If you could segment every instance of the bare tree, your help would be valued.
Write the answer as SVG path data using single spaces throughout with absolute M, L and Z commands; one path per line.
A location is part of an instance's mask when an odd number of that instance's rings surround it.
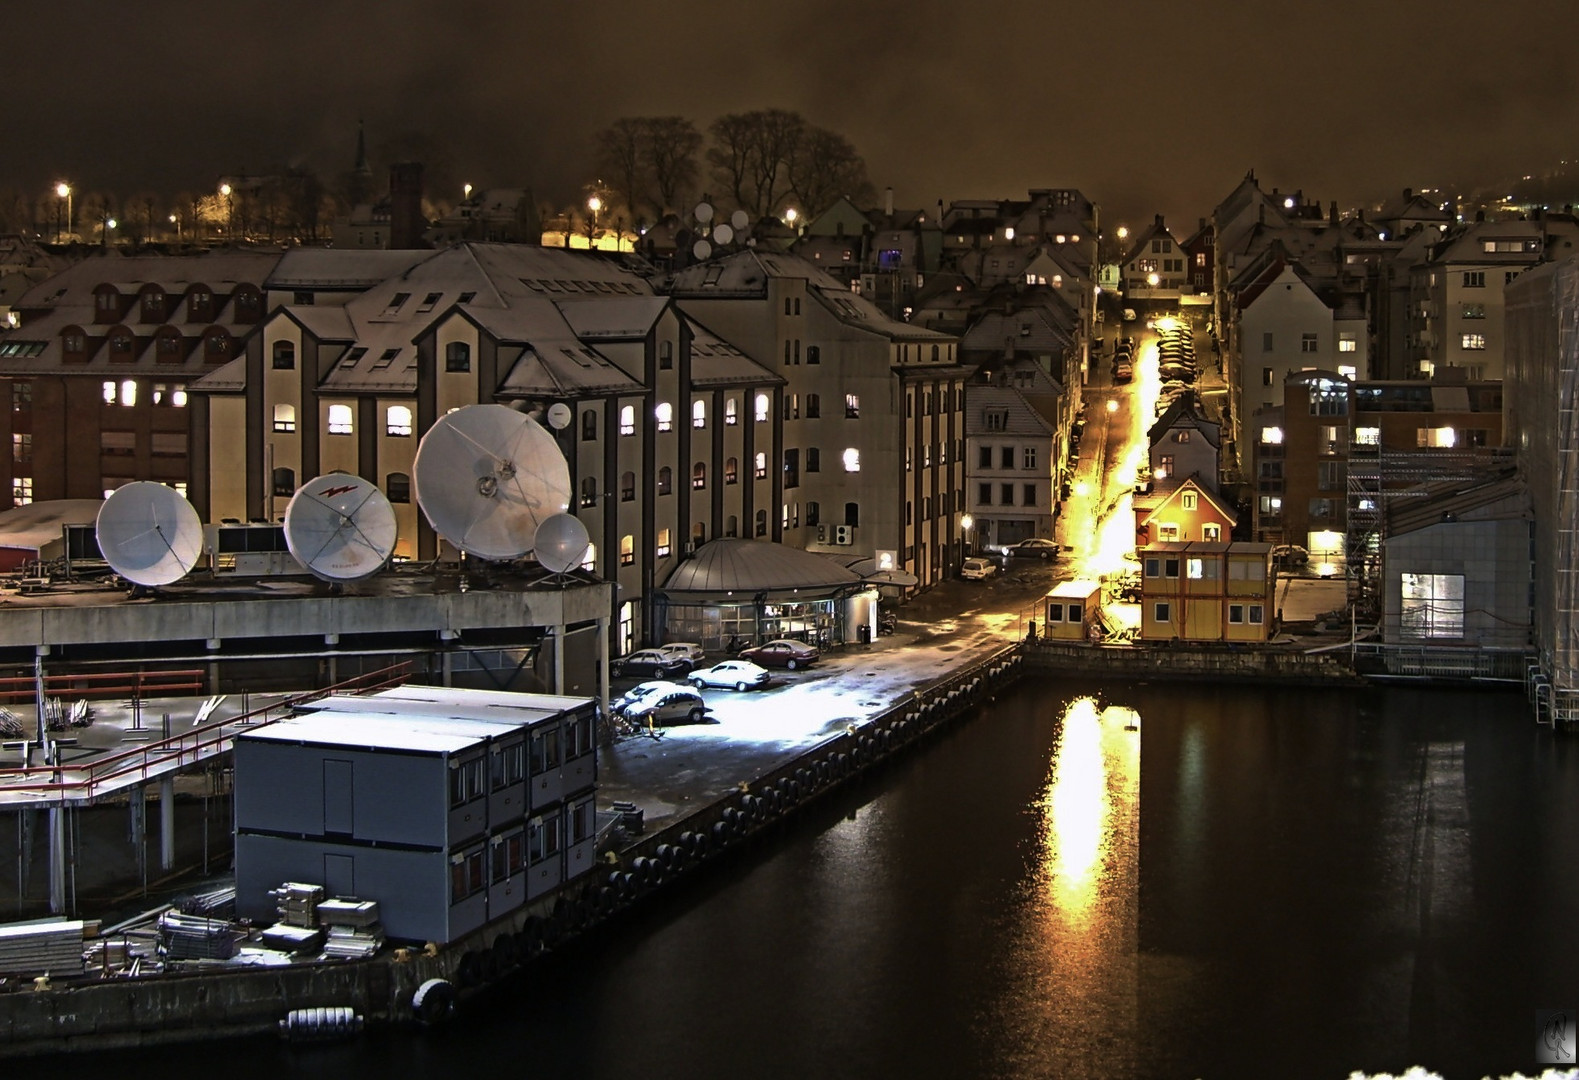
M 0 191 L 0 233 L 25 233 L 31 230 L 35 219 L 31 201 L 19 188 L 8 187 Z
M 647 193 L 650 187 L 645 148 L 648 140 L 648 122 L 645 118 L 629 117 L 619 119 L 595 135 L 596 163 L 603 187 L 634 215 L 640 215 L 640 205 L 647 200 Z
M 678 208 L 681 199 L 696 182 L 698 171 L 697 155 L 703 143 L 703 137 L 690 120 L 676 116 L 650 118 L 646 151 L 653 186 L 651 201 L 658 216 Z
M 789 188 L 809 215 L 820 213 L 841 197 L 847 196 L 859 205 L 874 199 L 875 191 L 868 177 L 864 161 L 846 137 L 823 128 L 807 127 L 793 149 L 786 166 Z

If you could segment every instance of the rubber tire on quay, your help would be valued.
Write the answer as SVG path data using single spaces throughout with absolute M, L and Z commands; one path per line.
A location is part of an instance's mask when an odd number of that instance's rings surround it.
M 481 973 L 481 963 L 477 954 L 473 952 L 466 952 L 461 958 L 457 966 L 455 974 L 457 984 L 463 988 L 470 988 L 479 984 Z
M 440 1026 L 453 1018 L 456 1010 L 456 995 L 454 987 L 448 980 L 433 978 L 422 983 L 413 995 L 412 1002 L 413 1013 L 419 1025 L 428 1028 Z

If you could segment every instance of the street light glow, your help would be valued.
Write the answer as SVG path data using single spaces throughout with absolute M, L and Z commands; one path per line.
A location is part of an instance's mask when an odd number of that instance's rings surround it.
M 71 192 L 69 185 L 64 182 L 57 183 L 55 191 L 59 198 L 65 198 L 69 196 Z
M 587 202 L 588 208 L 595 214 L 601 210 L 602 202 L 598 196 L 594 195 L 589 198 Z

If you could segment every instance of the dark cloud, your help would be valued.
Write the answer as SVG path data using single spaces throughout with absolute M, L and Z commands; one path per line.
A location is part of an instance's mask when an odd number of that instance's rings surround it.
M 1204 213 L 1251 167 L 1267 181 L 1349 207 L 1399 188 L 1535 170 L 1568 155 L 1579 107 L 1572 49 L 1557 29 L 1569 14 L 1560 3 L 1517 0 L 1491 8 L 1464 0 L 1330 0 L 1308 5 L 1140 0 L 1106 3 L 813 0 L 795 5 L 746 5 L 699 0 L 577 2 L 498 0 L 444 5 L 401 0 L 196 6 L 185 0 L 107 6 L 79 0 L 11 11 L 5 33 L 13 57 L 50 57 L 37 76 L 13 81 L 0 183 L 38 192 L 63 175 L 86 191 L 206 189 L 223 173 L 307 164 L 331 178 L 351 166 L 357 122 L 364 119 L 376 165 L 416 151 L 432 159 L 435 184 L 531 184 L 542 197 L 570 201 L 589 178 L 590 135 L 619 115 L 685 114 L 703 128 L 719 113 L 779 105 L 844 134 L 866 155 L 873 181 L 910 207 L 962 196 L 1014 196 L 1031 187 L 1077 185 L 1107 207 L 1109 219 L 1161 211 L 1187 222 Z

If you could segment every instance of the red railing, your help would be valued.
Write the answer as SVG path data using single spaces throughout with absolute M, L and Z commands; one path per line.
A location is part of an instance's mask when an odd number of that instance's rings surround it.
M 237 733 L 277 719 L 293 707 L 334 693 L 365 693 L 403 683 L 410 674 L 410 664 L 405 661 L 316 690 L 284 698 L 232 718 L 78 764 L 66 764 L 0 769 L 0 777 L 20 782 L 0 782 L 0 803 L 20 801 L 15 796 L 29 796 L 28 801 L 42 804 L 52 800 L 85 801 L 227 753 Z
M 44 695 L 69 700 L 76 699 L 121 697 L 137 699 L 185 693 L 201 693 L 205 688 L 206 672 L 202 669 L 186 670 L 44 675 Z M 37 680 L 31 676 L 0 678 L 0 704 L 34 700 L 37 690 Z

